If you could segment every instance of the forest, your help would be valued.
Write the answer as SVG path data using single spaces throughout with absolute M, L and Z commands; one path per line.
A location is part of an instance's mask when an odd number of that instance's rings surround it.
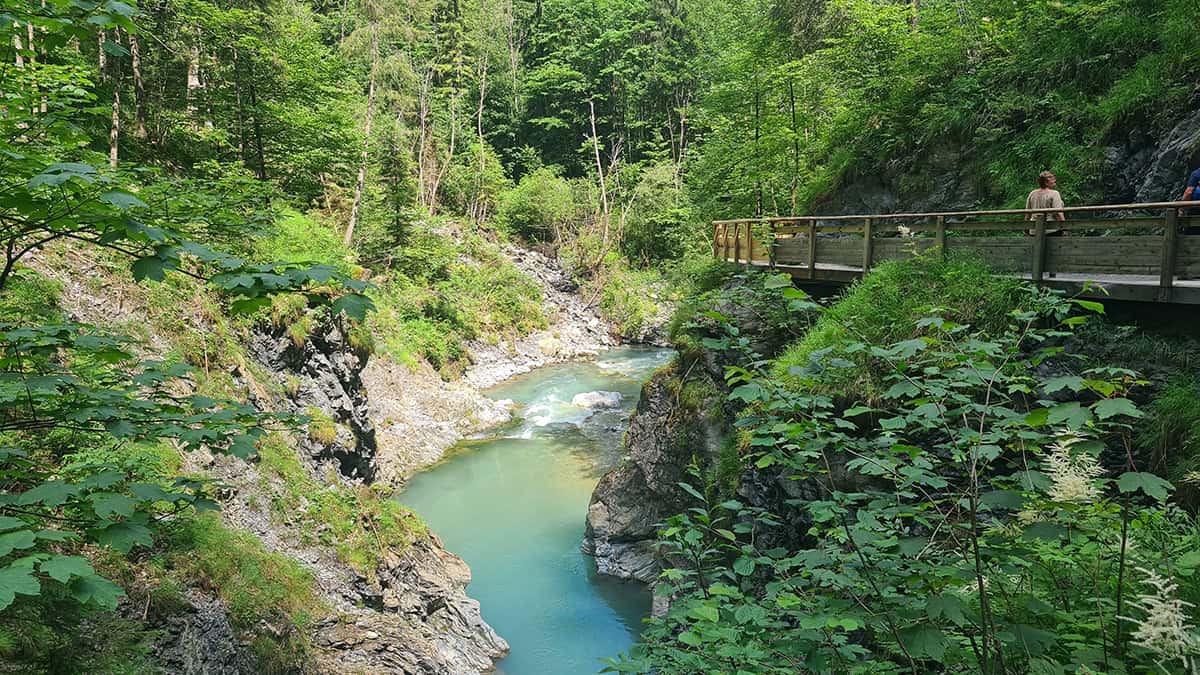
M 1178 0 L 175 0 L 2 0 L 0 35 L 0 662 L 8 672 L 198 672 L 165 662 L 154 640 L 199 591 L 226 607 L 244 672 L 329 672 L 338 657 L 312 636 L 391 600 L 385 591 L 333 609 L 309 566 L 278 550 L 269 525 L 256 532 L 229 520 L 230 504 L 266 512 L 375 589 L 394 558 L 431 540 L 421 516 L 395 501 L 382 464 L 359 456 L 376 435 L 262 356 L 270 339 L 307 357 L 322 349 L 435 373 L 438 387 L 460 383 L 482 349 L 551 330 L 558 318 L 513 252 L 534 249 L 567 271 L 570 287 L 622 342 L 671 345 L 674 405 L 723 421 L 727 436 L 715 457 L 695 450 L 656 537 L 668 610 L 648 620 L 640 642 L 596 668 L 651 673 L 1196 672 L 1200 665 L 1197 501 L 1200 383 L 1188 338 L 1151 336 L 1110 323 L 1101 305 L 998 278 L 969 259 L 885 265 L 834 301 L 817 301 L 778 276 L 743 272 L 710 260 L 711 220 L 724 218 L 1022 206 L 1040 171 L 1052 169 L 1069 204 L 1176 199 L 1187 176 L 1145 177 L 1149 155 L 1199 107 L 1196 5 Z M 261 505 L 227 482 L 251 466 Z

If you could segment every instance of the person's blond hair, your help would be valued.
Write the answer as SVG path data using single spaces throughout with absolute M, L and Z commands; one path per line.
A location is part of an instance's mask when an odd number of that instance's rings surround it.
M 1038 181 L 1039 187 L 1043 189 L 1047 187 L 1051 179 L 1056 178 L 1055 174 L 1048 170 L 1041 172 L 1038 176 Z

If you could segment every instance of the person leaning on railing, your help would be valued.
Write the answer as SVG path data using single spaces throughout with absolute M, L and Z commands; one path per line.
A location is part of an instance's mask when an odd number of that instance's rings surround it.
M 1042 171 L 1038 177 L 1039 187 L 1029 193 L 1026 203 L 1026 209 L 1044 209 L 1063 208 L 1064 204 L 1061 195 L 1055 188 L 1057 184 L 1056 176 L 1051 171 Z M 1028 214 L 1026 219 L 1031 221 L 1040 215 L 1044 215 L 1049 220 L 1065 221 L 1065 214 L 1059 211 L 1041 214 Z M 1066 234 L 1065 228 L 1047 228 L 1046 235 L 1062 235 Z M 1035 234 L 1030 229 L 1029 234 Z

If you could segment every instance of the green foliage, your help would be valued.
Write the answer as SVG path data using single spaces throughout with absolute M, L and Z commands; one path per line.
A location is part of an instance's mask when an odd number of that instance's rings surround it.
M 1151 453 L 1152 468 L 1169 478 L 1171 482 L 1179 486 L 1178 498 L 1183 505 L 1193 512 L 1200 508 L 1200 387 L 1190 375 L 1176 376 L 1150 404 L 1144 433 L 1138 439 L 1140 444 Z
M 759 481 L 791 481 L 787 494 L 805 494 L 764 508 L 735 499 L 720 501 L 684 483 L 697 506 L 666 521 L 659 535 L 666 568 L 658 592 L 673 599 L 665 617 L 651 619 L 642 645 L 610 665 L 608 672 L 1001 672 L 1143 672 L 1173 662 L 1187 670 L 1195 656 L 1190 618 L 1168 608 L 1176 595 L 1194 597 L 1196 522 L 1166 503 L 1172 484 L 1138 467 L 1126 448 L 1132 423 L 1143 414 L 1128 398 L 1136 376 L 1122 368 L 1090 368 L 1080 377 L 1047 375 L 1076 360 L 1065 350 L 1076 305 L 1050 293 L 1029 290 L 1024 309 L 1011 311 L 1007 327 L 982 330 L 935 315 L 916 320 L 922 337 L 885 342 L 863 341 L 849 331 L 796 375 L 810 377 L 831 368 L 859 367 L 844 359 L 859 353 L 888 387 L 871 405 L 845 406 L 820 393 L 793 390 L 760 361 L 726 368 L 730 402 L 745 406 L 737 425 L 748 435 L 747 458 Z M 1147 637 L 1164 621 L 1182 627 L 1174 641 Z
M 394 265 L 391 277 L 381 281 L 372 296 L 378 309 L 367 321 L 382 353 L 414 366 L 417 358 L 422 358 L 448 378 L 455 376 L 465 364 L 467 342 L 476 338 L 491 342 L 515 338 L 547 325 L 538 285 L 514 267 L 494 246 L 471 232 L 464 235 L 462 244 L 456 244 L 428 229 L 416 229 Z
M 255 238 L 253 243 L 257 259 L 265 261 L 281 260 L 291 263 L 307 263 L 325 265 L 349 274 L 351 256 L 350 251 L 342 244 L 341 237 L 325 223 L 310 215 L 288 210 L 281 214 L 262 236 Z
M 236 629 L 243 631 L 253 630 L 263 622 L 283 630 L 301 630 L 308 626 L 315 613 L 325 610 L 316 594 L 312 574 L 298 562 L 285 556 L 267 551 L 259 540 L 251 534 L 231 529 L 222 523 L 218 514 L 205 514 L 182 519 L 168 529 L 167 551 L 162 562 L 181 578 L 198 580 L 216 592 L 228 606 Z
M 863 0 L 841 0 L 762 9 L 753 3 L 736 3 L 723 11 L 697 12 L 697 23 L 708 38 L 701 43 L 702 87 L 690 121 L 706 131 L 689 169 L 689 193 L 711 217 L 739 217 L 755 213 L 798 213 L 821 208 L 835 192 L 839 203 L 863 211 L 854 187 L 881 179 L 895 190 L 902 203 L 933 197 L 947 207 L 977 200 L 996 205 L 1018 205 L 1042 168 L 1057 171 L 1066 200 L 1094 203 L 1110 192 L 1118 167 L 1106 167 L 1103 149 L 1150 128 L 1155 135 L 1185 115 L 1191 83 L 1184 64 L 1190 49 L 1180 39 L 1190 13 L 1187 4 L 1176 0 L 1135 0 L 1015 3 L 984 0 L 956 3 L 882 3 Z M 929 179 L 955 175 L 958 192 L 932 190 Z
M 549 168 L 540 168 L 523 176 L 516 186 L 502 194 L 497 215 L 499 222 L 513 232 L 527 239 L 547 241 L 552 240 L 556 241 L 562 239 L 562 229 L 574 218 L 576 208 L 570 184 Z
M 952 260 L 945 262 L 933 257 L 921 257 L 908 261 L 890 261 L 875 268 L 870 274 L 847 289 L 843 295 L 803 338 L 788 348 L 775 365 L 775 373 L 800 385 L 801 381 L 789 369 L 806 367 L 814 356 L 821 356 L 830 348 L 848 339 L 865 341 L 871 344 L 885 344 L 921 336 L 929 330 L 917 320 L 932 313 L 957 323 L 968 324 L 986 333 L 1002 330 L 1007 326 L 1008 314 L 1018 304 L 1020 286 L 1017 281 L 993 275 L 985 265 L 968 260 Z M 881 394 L 879 374 L 867 367 L 871 360 L 864 355 L 852 355 L 849 359 L 859 367 L 824 371 L 812 384 L 821 390 L 851 396 L 860 395 L 873 398 Z
M 322 485 L 309 476 L 298 460 L 296 453 L 281 435 L 271 435 L 265 440 L 260 449 L 260 468 L 267 476 L 280 481 L 283 487 L 272 502 L 272 512 L 278 518 L 296 525 L 312 543 L 321 543 L 335 547 L 340 558 L 364 576 L 373 579 L 385 556 L 399 554 L 410 545 L 427 535 L 426 527 L 415 514 L 400 505 L 386 493 L 367 487 L 354 488 L 338 484 Z

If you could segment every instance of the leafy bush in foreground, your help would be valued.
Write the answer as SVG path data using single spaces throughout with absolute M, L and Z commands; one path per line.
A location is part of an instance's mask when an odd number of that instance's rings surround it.
M 981 330 L 934 313 L 914 322 L 920 337 L 879 343 L 843 337 L 791 374 L 803 378 L 864 362 L 882 375 L 883 392 L 869 404 L 843 407 L 825 394 L 787 384 L 760 367 L 727 367 L 731 399 L 745 406 L 743 457 L 761 481 L 790 481 L 797 497 L 765 509 L 740 499 L 719 501 L 714 488 L 691 487 L 696 506 L 668 521 L 659 535 L 667 566 L 657 592 L 673 598 L 668 615 L 651 620 L 642 645 L 611 663 L 608 672 L 846 673 L 917 672 L 1037 673 L 1187 671 L 1196 664 L 1198 638 L 1186 602 L 1196 598 L 1200 524 L 1167 503 L 1172 484 L 1147 471 L 1130 451 L 1130 423 L 1143 414 L 1127 395 L 1139 382 L 1134 372 L 1102 366 L 1063 376 L 1060 365 L 1074 361 L 1062 345 L 1082 317 L 1070 315 L 1076 304 L 1051 294 L 1026 290 L 1021 310 L 1012 311 L 1004 329 Z M 741 343 L 732 325 L 725 347 Z

